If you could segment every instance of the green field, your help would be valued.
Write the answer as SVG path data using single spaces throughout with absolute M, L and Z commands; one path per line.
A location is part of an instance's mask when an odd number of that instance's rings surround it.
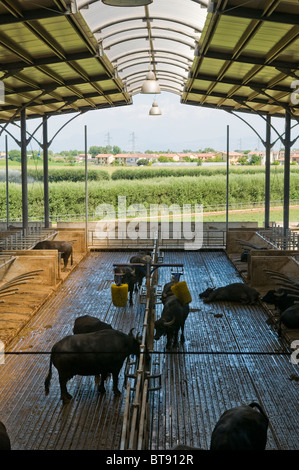
M 169 207 L 174 204 L 180 205 L 189 204 L 202 204 L 204 211 L 224 209 L 226 200 L 226 165 L 219 167 L 155 167 L 145 168 L 135 167 L 125 168 L 88 165 L 88 205 L 90 214 L 96 214 L 100 205 L 108 204 L 117 210 L 119 196 L 125 196 L 127 207 L 140 203 L 147 211 L 154 204 L 158 205 L 165 204 Z M 84 165 L 56 165 L 49 165 L 49 182 L 50 216 L 54 219 L 58 216 L 71 214 L 79 216 L 85 212 L 85 178 Z M 248 204 L 245 212 L 229 213 L 229 221 L 258 221 L 263 224 L 263 210 L 256 212 L 250 211 L 251 204 L 258 204 L 263 207 L 265 182 L 264 167 L 259 166 L 230 167 L 229 178 L 229 202 L 231 209 L 240 204 Z M 29 218 L 35 219 L 43 217 L 43 182 L 42 161 L 37 164 L 28 164 L 28 201 Z M 11 220 L 22 217 L 21 201 L 20 165 L 9 161 L 9 207 Z M 271 171 L 271 201 L 283 201 L 283 167 L 272 166 Z M 4 166 L 5 162 L 1 161 L 0 170 L 0 218 L 6 220 L 6 187 Z M 299 200 L 299 166 L 291 166 L 290 193 L 290 200 Z M 213 215 L 204 215 L 204 221 L 225 221 L 225 214 Z M 283 220 L 282 210 L 273 210 L 270 217 L 271 221 L 279 222 Z M 290 209 L 290 222 L 299 221 L 299 209 Z

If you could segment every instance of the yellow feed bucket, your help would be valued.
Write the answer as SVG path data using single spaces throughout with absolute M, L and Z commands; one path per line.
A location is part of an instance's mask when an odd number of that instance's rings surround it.
M 181 281 L 174 284 L 171 288 L 171 290 L 173 293 L 182 304 L 185 305 L 186 303 L 190 303 L 192 300 L 191 294 L 185 281 Z
M 125 284 L 118 286 L 116 284 L 112 284 L 111 287 L 112 303 L 113 301 L 114 306 L 118 307 L 122 307 L 126 306 L 127 301 L 128 297 L 128 284 Z

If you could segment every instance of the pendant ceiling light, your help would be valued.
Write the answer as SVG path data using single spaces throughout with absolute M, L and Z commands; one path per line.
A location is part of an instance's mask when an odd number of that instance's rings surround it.
M 110 6 L 125 7 L 135 7 L 148 5 L 152 3 L 154 1 L 152 0 L 102 0 L 103 3 Z
M 158 104 L 154 101 L 151 108 L 149 112 L 149 115 L 155 116 L 157 115 L 161 115 L 162 113 L 159 107 L 158 108 Z
M 161 93 L 160 87 L 155 75 L 153 71 L 151 70 L 150 69 L 146 76 L 146 80 L 144 82 L 142 86 L 141 93 L 146 94 L 157 94 Z

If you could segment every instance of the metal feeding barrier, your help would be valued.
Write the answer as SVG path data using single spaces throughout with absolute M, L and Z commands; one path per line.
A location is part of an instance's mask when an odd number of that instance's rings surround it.
M 177 279 L 183 274 L 183 264 L 164 264 L 160 262 L 164 259 L 158 252 L 158 238 L 156 237 L 154 241 L 154 247 L 151 258 L 152 262 L 148 261 L 143 267 L 146 274 L 146 285 L 141 288 L 140 293 L 140 299 L 141 303 L 145 303 L 145 307 L 140 355 L 139 359 L 134 361 L 129 357 L 126 362 L 125 371 L 126 399 L 121 439 L 120 450 L 143 450 L 147 448 L 149 427 L 149 405 L 148 396 L 149 392 L 161 389 L 161 372 L 151 373 L 150 366 L 146 359 L 146 353 L 153 351 L 154 321 L 154 308 L 155 304 L 160 302 L 162 291 L 161 286 L 157 286 L 158 268 L 165 267 L 170 267 L 173 276 Z M 134 266 L 134 263 L 130 264 L 116 264 L 113 266 Z M 133 378 L 133 384 L 128 380 Z

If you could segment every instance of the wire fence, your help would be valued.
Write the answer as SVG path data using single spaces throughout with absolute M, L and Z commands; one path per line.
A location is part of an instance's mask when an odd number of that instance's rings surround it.
M 76 213 L 72 214 L 60 214 L 58 215 L 54 214 L 50 216 L 50 220 L 52 223 L 76 221 L 77 222 L 85 221 L 86 213 Z M 235 202 L 228 205 L 228 211 L 237 210 L 244 210 L 263 209 L 266 203 L 262 202 L 249 202 L 239 203 Z M 203 204 L 202 209 L 203 213 L 212 212 L 226 212 L 226 204 L 208 205 Z M 93 211 L 88 213 L 88 221 L 97 221 L 103 219 L 103 213 L 101 212 Z M 105 220 L 123 218 L 123 213 L 119 217 L 117 210 L 113 211 L 113 212 L 105 214 Z M 283 207 L 283 200 L 275 200 L 270 202 L 270 207 Z M 43 216 L 37 217 L 33 216 L 29 218 L 31 222 L 43 222 Z M 22 223 L 22 218 L 10 218 L 9 224 Z M 294 199 L 289 202 L 289 206 L 299 206 L 299 199 Z M 128 213 L 127 218 L 136 218 L 136 214 L 131 216 Z M 175 217 L 177 215 L 170 213 L 171 214 L 166 214 L 166 216 Z M 0 219 L 0 222 L 7 223 L 7 219 Z M 160 217 L 163 217 L 162 212 Z M 180 216 L 179 212 L 177 216 Z

